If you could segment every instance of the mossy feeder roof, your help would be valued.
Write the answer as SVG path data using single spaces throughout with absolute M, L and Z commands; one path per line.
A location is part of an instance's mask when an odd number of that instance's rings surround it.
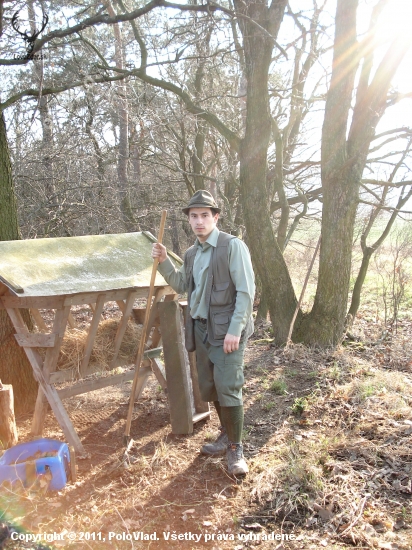
M 149 287 L 153 263 L 151 256 L 152 243 L 157 240 L 149 233 L 133 233 L 38 239 L 0 242 L 0 280 L 6 284 L 14 294 L 21 296 L 55 296 L 129 288 L 142 288 Z M 155 286 L 167 286 L 166 280 L 157 272 Z

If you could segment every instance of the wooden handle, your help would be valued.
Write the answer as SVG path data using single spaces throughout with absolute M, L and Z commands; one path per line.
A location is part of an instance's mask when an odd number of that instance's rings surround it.
M 135 372 L 131 392 L 128 412 L 124 437 L 125 441 L 127 445 L 130 435 L 131 423 L 134 406 L 135 395 L 140 367 L 144 351 L 149 318 L 150 317 L 151 305 L 154 292 L 154 286 L 159 260 L 155 257 L 153 264 L 146 309 L 144 321 L 138 350 L 135 363 Z M 158 237 L 157 243 L 162 243 L 164 233 L 167 211 L 163 210 L 162 212 Z

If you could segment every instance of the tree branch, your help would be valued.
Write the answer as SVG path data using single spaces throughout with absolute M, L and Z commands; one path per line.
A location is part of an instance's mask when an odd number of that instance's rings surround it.
M 145 71 L 141 69 L 134 69 L 129 71 L 111 67 L 111 71 L 120 72 L 124 77 L 129 76 L 135 76 L 145 82 L 159 88 L 169 91 L 173 93 L 182 99 L 188 111 L 193 114 L 201 118 L 217 129 L 222 136 L 226 138 L 237 153 L 240 148 L 240 139 L 235 132 L 231 130 L 214 114 L 200 107 L 193 102 L 189 95 L 178 86 L 170 82 L 147 75 Z

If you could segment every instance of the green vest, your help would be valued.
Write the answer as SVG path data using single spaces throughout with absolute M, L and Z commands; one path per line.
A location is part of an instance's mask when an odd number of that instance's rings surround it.
M 235 308 L 236 298 L 236 288 L 230 276 L 228 257 L 228 247 L 231 240 L 236 237 L 220 231 L 216 246 L 213 249 L 210 261 L 206 286 L 206 303 L 209 304 L 207 323 L 208 340 L 211 345 L 221 346 L 229 328 L 230 322 Z M 194 320 L 190 315 L 190 301 L 194 284 L 193 273 L 193 266 L 198 246 L 194 245 L 185 252 L 184 261 L 188 292 L 188 304 L 185 323 L 185 344 L 188 351 L 195 351 Z M 247 339 L 253 332 L 253 320 L 250 316 L 240 338 Z

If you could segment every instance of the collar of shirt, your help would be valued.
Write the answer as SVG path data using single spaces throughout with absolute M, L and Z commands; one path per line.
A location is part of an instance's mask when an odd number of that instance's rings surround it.
M 210 246 L 216 247 L 220 231 L 215 227 L 207 239 L 204 243 L 200 243 L 198 239 L 196 239 L 196 243 L 197 247 L 203 250 L 207 249 Z

